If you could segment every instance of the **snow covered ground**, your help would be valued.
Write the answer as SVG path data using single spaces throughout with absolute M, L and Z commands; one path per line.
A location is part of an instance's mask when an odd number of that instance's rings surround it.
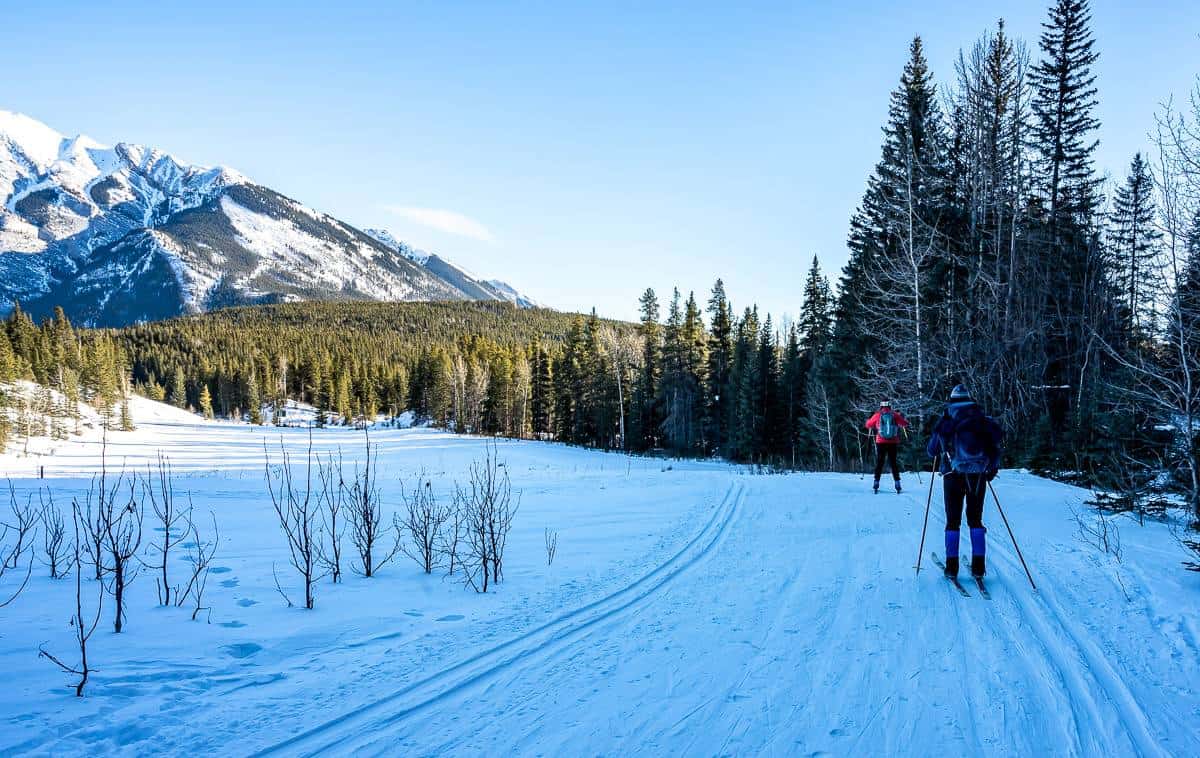
M 203 530 L 212 511 L 223 537 L 209 588 L 212 616 L 193 623 L 185 610 L 156 608 L 153 577 L 147 572 L 134 581 L 126 632 L 112 634 L 110 606 L 90 650 L 96 671 L 82 700 L 72 697 L 67 677 L 37 656 L 38 644 L 69 657 L 74 581 L 50 581 L 41 565 L 23 596 L 0 612 L 0 753 L 433 754 L 737 754 L 1200 755 L 1200 576 L 1179 569 L 1180 552 L 1164 525 L 1120 522 L 1124 554 L 1120 563 L 1078 540 L 1073 513 L 1085 492 L 1016 472 L 1004 472 L 995 483 L 1041 589 L 1031 591 L 991 504 L 991 600 L 961 597 L 932 570 L 913 576 L 926 489 L 911 475 L 905 495 L 873 495 L 859 476 L 824 474 L 757 476 L 724 464 L 636 459 L 542 443 L 499 441 L 499 451 L 522 498 L 499 591 L 480 596 L 403 558 L 370 580 L 350 575 L 342 585 L 320 584 L 314 611 L 285 607 L 272 579 L 272 563 L 294 596 L 297 583 L 285 571 L 286 549 L 263 485 L 263 442 L 298 452 L 308 443 L 306 431 L 199 421 L 180 411 L 139 399 L 134 408 L 138 431 L 109 434 L 108 464 L 140 469 L 161 450 L 176 466 L 178 492 L 190 492 Z M 423 468 L 446 486 L 484 452 L 486 441 L 425 429 L 375 431 L 385 503 L 396 506 L 400 480 Z M 55 445 L 51 455 L 0 457 L 21 498 L 48 486 L 61 506 L 83 493 L 100 460 L 95 434 Z M 314 435 L 319 450 L 341 449 L 349 462 L 361 454 L 361 432 L 330 428 Z M 543 542 L 545 527 L 559 531 L 559 556 L 548 567 Z M 929 544 L 940 551 L 941 518 L 935 501 Z

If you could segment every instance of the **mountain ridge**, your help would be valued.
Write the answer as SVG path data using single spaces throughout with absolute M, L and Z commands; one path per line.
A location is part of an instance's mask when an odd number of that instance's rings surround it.
M 90 326 L 119 326 L 234 305 L 311 300 L 496 300 L 528 305 L 534 301 L 474 277 L 439 256 L 416 250 L 382 230 L 361 230 L 255 182 L 231 168 L 190 165 L 157 148 L 121 142 L 109 148 L 83 135 L 68 137 L 23 114 L 0 110 L 0 312 L 18 301 L 32 314 L 44 315 L 59 304 L 75 322 Z

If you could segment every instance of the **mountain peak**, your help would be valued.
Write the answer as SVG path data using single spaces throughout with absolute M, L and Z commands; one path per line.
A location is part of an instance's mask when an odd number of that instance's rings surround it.
M 109 148 L 85 136 L 68 138 L 43 123 L 19 113 L 0 110 L 0 313 L 17 300 L 34 315 L 44 315 L 60 304 L 73 320 L 84 325 L 119 325 L 231 305 L 296 300 L 513 300 L 435 255 L 416 250 L 384 230 L 362 231 L 251 181 L 231 168 L 191 165 L 162 150 L 124 141 Z
M 364 232 L 389 249 L 420 265 L 425 265 L 431 255 L 422 250 L 417 249 L 398 239 L 389 231 L 385 229 L 368 228 Z
M 65 137 L 45 124 L 22 113 L 0 110 L 0 143 L 5 143 L 20 150 L 28 160 L 47 164 L 56 159 L 60 147 Z

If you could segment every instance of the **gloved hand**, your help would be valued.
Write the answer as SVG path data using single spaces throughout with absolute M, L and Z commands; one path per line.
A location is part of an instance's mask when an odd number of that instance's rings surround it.
M 998 474 L 998 470 L 994 469 L 988 472 L 986 476 L 987 481 L 990 482 L 995 479 Z

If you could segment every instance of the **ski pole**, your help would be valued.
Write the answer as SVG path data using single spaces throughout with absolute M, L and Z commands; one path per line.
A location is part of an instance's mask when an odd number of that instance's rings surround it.
M 919 574 L 923 553 L 923 546 L 925 541 L 927 530 L 929 512 L 931 505 L 932 495 L 934 484 L 937 459 L 935 456 L 931 465 L 931 478 L 925 513 L 924 521 L 916 568 L 917 575 Z
M 1037 587 L 1015 539 L 1015 536 L 1000 504 L 998 497 L 995 492 L 994 488 L 988 481 L 988 487 L 992 494 L 998 510 L 1004 522 L 1014 546 L 1016 552 L 1031 584 L 1032 588 L 1036 591 Z

